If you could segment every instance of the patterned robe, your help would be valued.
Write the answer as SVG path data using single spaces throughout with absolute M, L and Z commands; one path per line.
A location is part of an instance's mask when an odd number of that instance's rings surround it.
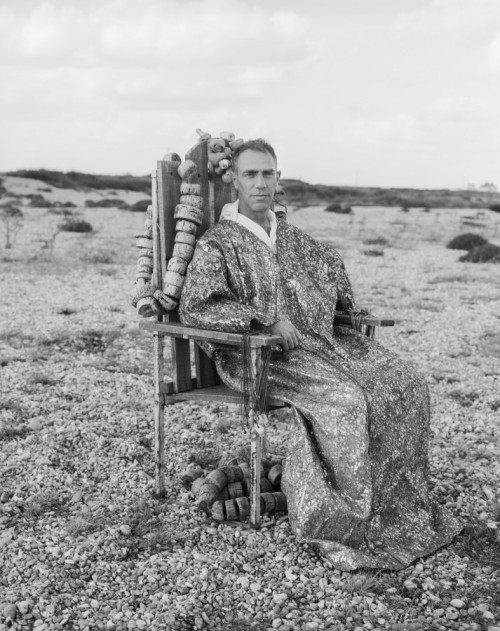
M 299 539 L 313 544 L 340 569 L 351 570 L 361 567 L 399 569 L 449 542 L 461 530 L 456 520 L 428 495 L 429 394 L 425 380 L 414 368 L 373 340 L 353 330 L 333 326 L 335 310 L 353 311 L 355 304 L 350 283 L 339 254 L 333 248 L 317 242 L 282 219 L 277 220 L 276 252 L 243 226 L 233 221 L 220 221 L 199 240 L 187 274 L 179 311 L 182 323 L 201 328 L 240 333 L 287 318 L 300 330 L 304 340 L 298 349 L 271 355 L 268 393 L 295 405 L 297 422 L 291 427 L 282 484 L 287 499 L 291 526 Z M 213 357 L 222 380 L 234 389 L 241 390 L 242 360 L 239 351 L 207 344 L 203 347 Z

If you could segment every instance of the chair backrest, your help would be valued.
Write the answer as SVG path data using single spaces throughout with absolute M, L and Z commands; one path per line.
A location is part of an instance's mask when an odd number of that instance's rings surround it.
M 161 287 L 169 259 L 172 255 L 175 236 L 175 225 L 174 212 L 180 198 L 180 187 L 182 180 L 177 170 L 180 163 L 161 159 L 157 164 L 157 169 L 152 172 L 153 228 L 153 282 L 155 286 Z M 223 206 L 237 198 L 233 184 L 223 182 L 220 175 L 208 173 L 208 141 L 202 141 L 186 153 L 186 159 L 192 160 L 198 166 L 198 173 L 190 181 L 200 184 L 203 201 L 203 220 L 197 231 L 197 239 L 211 226 L 218 221 Z M 195 345 L 191 349 L 189 340 L 176 338 L 171 340 L 172 348 L 172 371 L 173 391 L 178 392 L 220 384 L 213 362 Z M 168 322 L 179 322 L 177 309 L 158 319 Z M 193 355 L 196 376 L 193 380 L 191 365 Z

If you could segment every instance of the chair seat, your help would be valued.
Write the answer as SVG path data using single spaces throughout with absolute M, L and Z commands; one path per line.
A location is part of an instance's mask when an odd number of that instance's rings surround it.
M 226 386 L 222 384 L 180 392 L 173 392 L 171 382 L 166 382 L 160 385 L 160 392 L 164 395 L 164 400 L 165 404 L 170 404 L 182 401 L 212 401 L 217 402 L 242 404 L 242 395 Z M 287 406 L 288 404 L 281 399 L 269 397 L 267 403 L 270 408 Z

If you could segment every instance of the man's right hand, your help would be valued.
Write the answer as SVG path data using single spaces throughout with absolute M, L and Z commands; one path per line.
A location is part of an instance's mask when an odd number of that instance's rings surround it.
M 290 321 L 282 320 L 264 328 L 265 332 L 282 337 L 283 341 L 283 350 L 287 351 L 298 347 L 302 341 L 302 336 L 300 332 Z

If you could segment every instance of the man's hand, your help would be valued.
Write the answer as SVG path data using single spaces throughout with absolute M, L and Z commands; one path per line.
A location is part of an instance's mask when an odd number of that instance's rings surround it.
M 298 329 L 290 322 L 285 320 L 282 320 L 264 328 L 263 330 L 268 333 L 282 337 L 283 341 L 283 350 L 287 351 L 298 347 L 302 341 L 302 336 Z

